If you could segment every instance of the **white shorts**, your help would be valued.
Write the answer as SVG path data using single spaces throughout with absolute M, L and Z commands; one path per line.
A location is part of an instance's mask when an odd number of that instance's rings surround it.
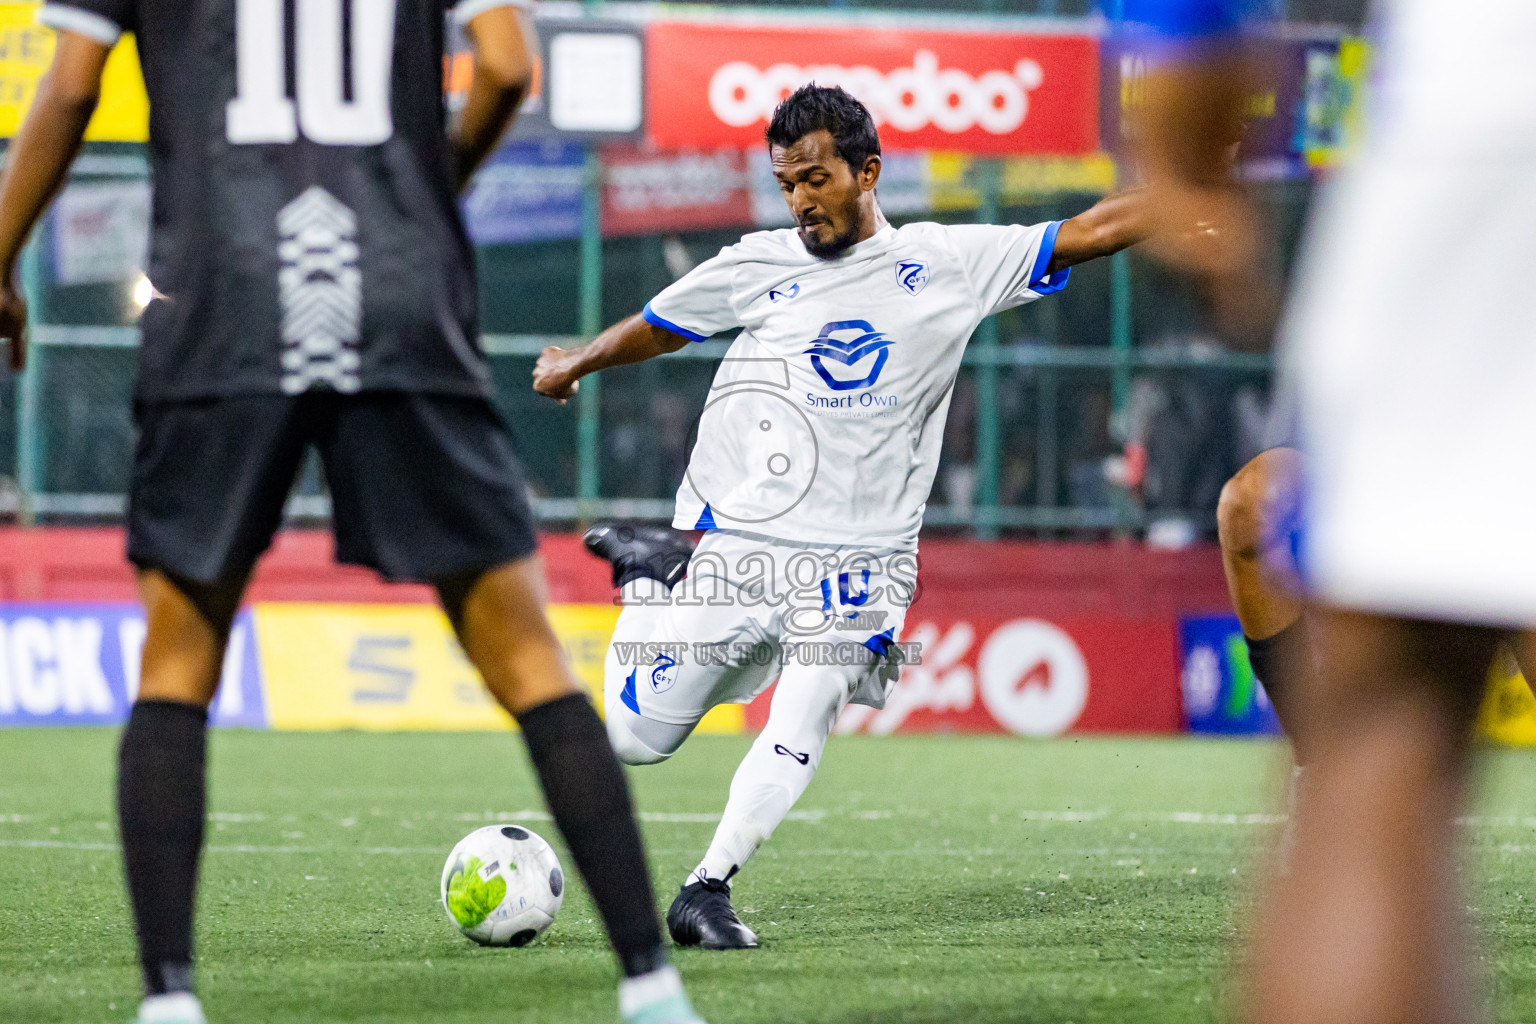
M 724 530 L 707 531 L 690 561 L 687 577 L 664 598 L 625 605 L 620 615 L 605 663 L 605 706 L 621 703 L 647 719 L 675 725 L 692 725 L 717 704 L 750 702 L 778 678 L 785 666 L 837 665 L 841 671 L 853 670 L 851 701 L 881 708 L 900 671 L 899 638 L 907 607 L 915 594 L 917 562 L 915 552 L 798 543 Z
M 1307 253 L 1285 334 L 1284 370 L 1298 402 L 1301 436 L 1309 471 L 1302 550 L 1303 568 L 1317 596 L 1329 603 L 1378 613 L 1518 627 L 1536 622 L 1536 292 L 1536 147 L 1447 157 L 1441 149 L 1403 145 L 1396 151 L 1376 151 L 1329 190 L 1313 223 Z

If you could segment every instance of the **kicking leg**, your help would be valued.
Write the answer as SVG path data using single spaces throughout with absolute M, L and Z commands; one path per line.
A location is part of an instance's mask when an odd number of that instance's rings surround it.
M 605 659 L 604 708 L 610 740 L 621 761 L 630 765 L 648 765 L 666 760 L 680 747 L 708 706 L 697 707 L 696 714 L 668 714 L 666 721 L 640 714 L 637 677 L 645 672 L 649 684 L 667 676 L 673 705 L 688 686 L 677 687 L 679 674 L 698 675 L 690 669 L 684 642 L 668 615 L 672 589 L 687 575 L 695 546 L 689 535 L 668 527 L 617 521 L 597 523 L 582 538 L 589 551 L 609 562 L 623 607 Z M 674 647 L 669 654 L 657 654 L 653 646 L 671 641 Z M 657 693 L 657 686 L 651 685 L 646 700 Z
M 553 816 L 593 897 L 626 976 L 620 988 L 620 1008 L 628 1020 L 697 1021 L 674 969 L 668 967 L 642 843 L 625 779 L 600 719 L 574 675 L 544 612 L 545 594 L 543 570 L 536 558 L 526 558 L 487 572 L 465 586 L 440 586 L 442 598 L 468 655 L 482 675 L 490 692 L 519 722 Z
M 144 571 L 138 581 L 148 620 L 138 694 L 120 742 L 117 802 L 126 877 L 137 932 L 146 991 L 140 1019 L 195 1023 L 204 1019 L 192 989 L 193 918 L 198 865 L 203 840 L 206 792 L 206 713 L 217 689 L 228 634 L 245 582 L 211 586 L 175 581 L 159 571 Z
M 668 927 L 679 944 L 699 944 L 707 948 L 755 948 L 757 937 L 738 920 L 729 903 L 729 881 L 784 819 L 813 778 L 835 721 L 868 668 L 864 666 L 805 666 L 793 662 L 784 668 L 773 697 L 768 723 L 747 754 L 732 780 L 728 802 L 710 847 L 668 913 Z
M 679 683 L 677 673 L 692 674 L 688 656 L 638 657 L 630 656 L 648 645 L 663 643 L 669 592 L 664 584 L 653 578 L 635 578 L 623 584 L 620 589 L 623 606 L 605 658 L 604 689 L 604 713 L 609 738 L 620 760 L 627 765 L 650 765 L 669 759 L 690 735 L 698 719 L 678 724 L 646 717 L 640 713 L 637 694 L 639 676 L 644 674 L 649 684 L 651 672 L 673 672 L 674 691 Z M 684 690 L 689 689 L 686 680 L 681 682 Z
M 1314 613 L 1322 670 L 1304 678 L 1297 705 L 1312 744 L 1307 799 L 1298 809 L 1294 853 L 1288 874 L 1271 880 L 1250 962 L 1254 1022 L 1279 1024 L 1390 1024 L 1411 1020 L 1446 1022 L 1472 1021 L 1476 1015 L 1460 940 L 1462 907 L 1456 873 L 1454 820 L 1463 799 L 1474 719 L 1498 636 L 1490 629 L 1323 611 Z
M 1280 524 L 1287 520 L 1298 499 L 1301 475 L 1301 455 L 1295 449 L 1277 448 L 1265 451 L 1248 463 L 1223 487 L 1218 507 L 1218 531 L 1228 588 L 1246 640 L 1254 674 L 1263 685 L 1290 740 L 1299 766 L 1306 762 L 1291 698 L 1296 676 L 1306 670 L 1311 660 L 1292 554 Z

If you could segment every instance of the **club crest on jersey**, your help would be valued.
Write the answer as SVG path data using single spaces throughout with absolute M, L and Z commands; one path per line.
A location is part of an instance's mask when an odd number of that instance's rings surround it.
M 925 287 L 929 279 L 929 268 L 925 260 L 909 259 L 898 262 L 895 269 L 897 280 L 900 286 L 911 294 L 916 295 Z
M 819 335 L 807 350 L 812 367 L 828 386 L 836 392 L 870 387 L 875 384 L 888 359 L 888 348 L 895 342 L 874 329 L 869 322 L 861 320 L 849 320 L 829 323 L 822 328 Z M 850 378 L 835 377 L 827 365 L 828 361 L 843 365 L 851 370 L 872 357 L 874 361 L 865 376 Z
M 794 299 L 800 292 L 800 285 L 796 281 L 786 289 L 771 289 L 768 294 L 769 300 L 774 303 Z

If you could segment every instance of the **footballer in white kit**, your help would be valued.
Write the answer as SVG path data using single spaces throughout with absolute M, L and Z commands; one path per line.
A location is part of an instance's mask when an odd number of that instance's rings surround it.
M 809 85 L 781 103 L 766 134 L 775 171 L 798 228 L 750 233 L 662 291 L 643 310 L 579 350 L 546 349 L 534 372 L 535 390 L 563 401 L 587 372 L 652 357 L 739 327 L 706 401 L 671 529 L 630 524 L 601 524 L 587 533 L 588 547 L 611 561 L 624 604 L 604 668 L 608 732 L 622 760 L 632 765 L 660 762 L 675 752 L 708 710 L 723 703 L 747 703 L 778 680 L 767 724 L 737 771 L 715 839 L 673 904 L 667 923 L 677 943 L 742 949 L 758 942 L 729 906 L 729 881 L 781 821 L 810 782 L 837 716 L 849 701 L 881 707 L 907 653 L 899 644 L 903 619 L 916 590 L 918 533 L 939 460 L 943 428 L 965 344 L 983 318 L 1063 289 L 1071 265 L 1120 250 L 1151 233 L 1149 206 L 1137 192 L 1115 196 L 1072 220 L 1026 226 L 887 224 L 878 207 L 879 139 L 867 109 L 843 90 Z M 696 550 L 683 530 L 704 530 Z

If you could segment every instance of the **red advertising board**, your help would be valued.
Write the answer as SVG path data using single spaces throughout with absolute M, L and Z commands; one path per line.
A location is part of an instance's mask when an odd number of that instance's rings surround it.
M 871 107 L 885 147 L 982 153 L 1087 154 L 1098 149 L 1098 41 L 1089 35 L 964 32 L 826 25 L 754 26 L 658 21 L 647 26 L 647 104 L 650 138 L 664 148 L 761 145 L 763 129 L 776 103 L 807 81 L 843 86 Z
M 910 618 L 901 640 L 921 651 L 921 663 L 906 665 L 882 711 L 851 704 L 837 725 L 838 732 L 880 734 L 899 732 L 988 732 L 1047 737 L 1068 732 L 1170 733 L 1183 729 L 1182 697 L 1179 682 L 1177 621 L 1171 617 L 1053 619 L 989 615 L 955 616 L 941 614 Z M 748 706 L 747 728 L 757 730 L 766 722 L 771 693 Z
M 751 188 L 746 154 L 736 149 L 711 152 L 647 152 L 631 148 L 609 147 L 602 152 L 606 172 L 603 193 L 603 233 L 612 236 L 750 225 L 753 221 Z

